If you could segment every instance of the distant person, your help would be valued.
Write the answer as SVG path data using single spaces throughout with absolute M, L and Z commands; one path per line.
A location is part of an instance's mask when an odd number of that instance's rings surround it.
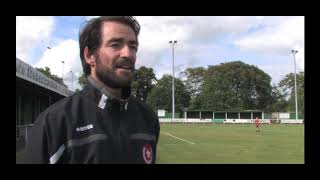
M 51 106 L 38 116 L 28 138 L 26 157 L 26 163 L 48 163 L 52 164 L 63 163 L 111 163 L 115 164 L 122 163 L 128 163 L 132 164 L 136 163 L 149 164 L 156 162 L 156 150 L 160 131 L 159 120 L 156 114 L 144 103 L 138 100 L 131 95 L 131 86 L 134 76 L 136 58 L 136 54 L 138 50 L 138 35 L 140 30 L 140 26 L 136 19 L 131 16 L 102 16 L 90 20 L 82 30 L 79 35 L 80 55 L 84 73 L 88 80 L 88 85 L 78 92 L 71 96 L 59 101 Z
M 260 122 L 258 117 L 257 116 L 255 120 L 256 132 L 260 132 L 260 127 L 259 129 Z

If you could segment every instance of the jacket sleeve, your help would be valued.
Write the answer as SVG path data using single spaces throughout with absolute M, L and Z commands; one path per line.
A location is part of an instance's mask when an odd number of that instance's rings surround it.
M 160 129 L 160 125 L 158 116 L 154 113 L 153 112 L 154 120 L 155 136 L 156 142 L 155 147 L 156 145 L 155 150 L 155 157 L 153 163 L 156 163 L 157 146 L 159 138 Z
M 155 126 L 156 132 L 155 130 L 156 134 L 155 132 L 156 139 L 156 143 L 158 143 L 159 136 L 160 130 L 160 125 L 158 116 L 155 114 Z
M 46 123 L 46 119 L 49 115 L 45 112 L 43 112 L 43 113 L 39 115 L 37 119 L 35 121 L 34 126 L 30 129 L 30 133 L 28 133 L 27 141 L 26 144 L 25 163 L 30 164 L 47 164 L 49 163 L 48 144 L 47 136 Z

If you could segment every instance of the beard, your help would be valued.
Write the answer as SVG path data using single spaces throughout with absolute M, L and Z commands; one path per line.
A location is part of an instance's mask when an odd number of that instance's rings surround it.
M 111 68 L 107 67 L 103 67 L 102 62 L 101 64 L 101 59 L 99 59 L 98 55 L 95 55 L 96 61 L 96 74 L 97 76 L 104 84 L 109 86 L 113 88 L 123 88 L 130 87 L 134 77 L 134 72 L 135 66 L 133 62 L 128 59 L 121 58 L 121 59 L 116 60 L 114 64 L 112 64 Z M 129 71 L 121 72 L 121 74 L 117 75 L 116 71 L 119 67 L 120 68 L 124 66 L 128 67 L 126 68 Z

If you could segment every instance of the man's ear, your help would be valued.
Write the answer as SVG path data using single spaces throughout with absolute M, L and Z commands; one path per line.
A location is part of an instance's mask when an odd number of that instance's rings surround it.
M 87 64 L 90 64 L 90 66 L 94 66 L 95 60 L 95 59 L 94 55 L 90 53 L 88 47 L 85 47 L 84 52 L 84 57 Z

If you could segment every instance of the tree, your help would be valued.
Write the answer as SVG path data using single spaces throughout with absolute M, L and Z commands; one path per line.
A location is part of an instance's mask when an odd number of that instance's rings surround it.
M 153 88 L 156 81 L 156 78 L 152 68 L 148 68 L 144 66 L 141 66 L 139 69 L 135 70 L 135 73 L 134 80 L 132 83 L 132 93 L 135 97 L 144 102 L 146 102 L 147 97 L 151 90 Z
M 288 98 L 288 110 L 292 112 L 295 112 L 295 84 L 294 73 L 290 73 L 286 75 L 284 79 L 282 79 L 279 83 L 279 87 L 283 89 L 283 93 L 287 96 L 285 97 Z M 298 92 L 297 95 L 298 105 L 298 109 L 300 113 L 304 114 L 304 72 L 300 72 L 296 75 L 297 81 L 297 88 Z
M 88 81 L 84 74 L 83 74 L 78 78 L 78 82 L 82 88 L 88 84 Z
M 58 75 L 51 74 L 51 71 L 49 67 L 45 67 L 45 69 L 41 68 L 36 68 L 36 69 L 45 75 L 49 78 L 66 87 L 67 89 L 68 87 L 65 83 L 64 85 L 63 79 L 57 76 Z
M 151 91 L 148 97 L 147 98 L 147 103 L 156 111 L 159 109 L 164 109 L 168 111 L 172 112 L 172 89 L 169 87 L 172 87 L 172 76 L 170 75 L 163 75 L 163 77 L 159 80 L 158 80 L 156 85 L 155 86 Z M 185 86 L 182 81 L 182 80 L 175 78 L 175 111 L 183 111 L 183 108 L 185 108 L 189 106 L 190 97 L 190 93 L 187 91 Z
M 196 67 L 194 68 L 187 68 L 184 72 L 183 70 L 182 74 L 186 75 L 187 79 L 184 82 L 184 83 L 186 86 L 187 90 L 190 94 L 191 96 L 191 100 L 195 100 L 194 99 L 201 91 L 201 89 L 206 71 L 207 70 L 203 67 Z
M 270 112 L 287 112 L 288 110 L 288 102 L 285 97 L 286 97 L 286 94 L 284 93 L 283 92 L 279 86 L 275 86 L 275 84 L 272 88 L 272 97 L 271 104 L 265 108 L 265 111 Z
M 268 106 L 272 101 L 272 88 L 270 84 L 271 78 L 270 76 L 255 66 L 248 65 L 240 61 L 232 61 L 234 62 L 223 63 L 219 65 L 213 66 L 209 66 L 207 70 L 205 75 L 204 80 L 202 87 L 202 92 L 196 97 L 191 109 L 195 109 L 222 110 L 235 110 L 260 109 L 262 110 Z

